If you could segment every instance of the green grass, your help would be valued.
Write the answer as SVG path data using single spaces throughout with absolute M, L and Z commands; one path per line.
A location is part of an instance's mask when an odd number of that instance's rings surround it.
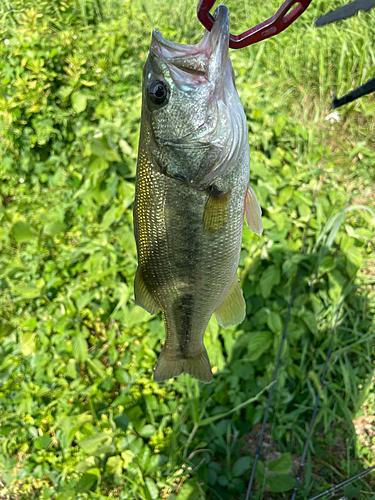
M 247 319 L 238 327 L 223 331 L 212 318 L 204 338 L 215 373 L 213 383 L 205 387 L 186 376 L 158 385 L 152 381 L 152 372 L 165 335 L 161 314 L 153 318 L 134 304 L 133 287 L 136 259 L 132 228 L 132 207 L 140 120 L 141 76 L 153 28 L 158 28 L 167 39 L 195 44 L 204 33 L 195 16 L 195 2 L 112 2 L 62 0 L 58 2 L 8 1 L 0 8 L 0 378 L 0 496 L 9 499 L 81 500 L 102 498 L 139 499 L 237 499 L 244 498 L 296 272 L 301 268 L 294 304 L 254 490 L 254 498 L 288 498 L 307 434 L 316 394 L 322 395 L 298 498 L 307 498 L 349 477 L 373 463 L 373 442 L 374 297 L 374 96 L 367 96 L 339 110 L 340 123 L 327 122 L 333 92 L 341 95 L 375 75 L 372 35 L 374 12 L 315 31 L 313 19 L 345 2 L 314 2 L 301 18 L 278 37 L 230 54 L 249 127 L 252 185 L 262 206 L 265 231 L 260 239 L 245 228 L 239 273 L 247 304 Z M 238 33 L 274 14 L 280 2 L 238 1 L 229 1 L 232 31 Z M 374 488 L 374 477 L 366 477 L 344 490 L 347 498 L 369 499 Z M 318 387 L 332 331 L 337 326 L 324 389 Z M 355 434 L 353 422 L 367 422 L 370 437 Z M 306 246 L 301 255 L 306 230 Z

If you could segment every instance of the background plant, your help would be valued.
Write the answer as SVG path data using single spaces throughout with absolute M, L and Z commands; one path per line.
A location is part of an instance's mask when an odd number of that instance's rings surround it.
M 301 498 L 345 479 L 373 460 L 372 442 L 356 439 L 353 423 L 364 418 L 370 427 L 373 404 L 374 282 L 373 225 L 374 99 L 370 95 L 340 110 L 340 124 L 327 120 L 332 90 L 343 94 L 373 75 L 374 59 L 371 37 L 374 12 L 316 32 L 311 20 L 344 2 L 315 2 L 298 22 L 276 38 L 231 54 L 238 88 L 248 120 L 251 155 L 251 181 L 263 209 L 264 236 L 259 238 L 245 228 L 239 273 L 247 302 L 247 318 L 240 327 L 222 331 L 213 318 L 205 338 L 216 377 L 209 387 L 183 377 L 160 386 L 152 381 L 152 371 L 165 334 L 161 316 L 152 317 L 134 304 L 133 283 L 136 261 L 132 227 L 132 209 L 140 114 L 142 66 L 147 56 L 151 30 L 157 27 L 167 39 L 194 44 L 202 35 L 193 3 L 159 2 L 34 2 L 5 2 L 0 11 L 0 146 L 1 157 L 0 256 L 0 415 L 2 496 L 19 499 L 174 498 L 242 498 L 267 395 L 298 263 L 300 274 L 267 436 L 257 476 L 257 498 L 279 498 L 294 485 L 292 478 L 304 442 L 333 325 L 338 321 L 335 343 L 308 458 Z M 228 2 L 234 33 L 269 17 L 279 2 Z M 348 498 L 370 498 L 371 484 L 363 480 L 344 492 Z M 302 240 L 307 230 L 306 247 L 302 255 Z

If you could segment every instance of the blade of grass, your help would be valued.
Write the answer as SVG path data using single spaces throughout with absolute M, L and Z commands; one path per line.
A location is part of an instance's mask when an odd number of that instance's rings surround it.
M 230 411 L 220 414 L 205 418 L 199 422 L 199 426 L 201 427 L 209 424 L 217 420 L 220 420 L 245 407 L 257 400 L 262 394 L 274 385 L 274 381 L 273 381 L 264 388 L 255 396 L 238 405 Z

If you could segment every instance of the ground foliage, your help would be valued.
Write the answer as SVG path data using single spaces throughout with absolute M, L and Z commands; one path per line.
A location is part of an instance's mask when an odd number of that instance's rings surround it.
M 302 450 L 317 391 L 322 398 L 300 495 L 312 494 L 361 470 L 354 457 L 373 458 L 365 446 L 356 447 L 353 418 L 361 414 L 364 404 L 372 405 L 373 340 L 373 219 L 371 194 L 373 157 L 368 119 L 375 107 L 369 98 L 342 111 L 349 140 L 336 140 L 338 129 L 321 119 L 333 84 L 349 90 L 355 79 L 350 71 L 345 81 L 347 64 L 352 64 L 357 79 L 366 77 L 366 50 L 355 51 L 367 28 L 337 48 L 326 42 L 332 60 L 294 46 L 294 54 L 283 54 L 287 44 L 301 34 L 295 26 L 270 42 L 232 55 L 237 84 L 248 120 L 251 155 L 251 181 L 263 209 L 264 234 L 259 238 L 245 227 L 239 273 L 247 304 L 247 317 L 240 327 L 222 330 L 212 318 L 204 338 L 215 373 L 213 383 L 205 387 L 185 377 L 159 385 L 152 381 L 152 372 L 165 334 L 161 314 L 153 317 L 134 304 L 133 281 L 136 265 L 135 245 L 132 233 L 132 208 L 140 114 L 142 66 L 147 56 L 151 28 L 159 27 L 167 38 L 183 42 L 195 42 L 202 32 L 191 7 L 125 3 L 7 1 L 0 14 L 0 145 L 1 149 L 0 260 L 0 469 L 4 498 L 74 500 L 105 498 L 135 499 L 242 498 L 253 458 L 249 435 L 261 423 L 297 269 L 299 276 L 271 416 L 272 454 L 264 452 L 257 472 L 257 497 L 279 498 L 293 487 L 294 462 Z M 319 382 L 333 326 L 337 328 L 326 384 L 321 390 Z M 366 481 L 345 491 L 350 499 L 369 489 Z M 276 67 L 269 64 L 270 54 L 280 62 L 279 72 L 290 77 L 276 80 Z M 316 114 L 300 103 L 315 98 Z M 306 26 L 304 48 L 308 47 L 314 31 Z M 234 22 L 241 18 L 239 9 L 231 6 Z M 245 2 L 247 19 L 257 20 Z M 325 12 L 319 1 L 315 13 Z M 298 60 L 305 58 L 304 73 Z

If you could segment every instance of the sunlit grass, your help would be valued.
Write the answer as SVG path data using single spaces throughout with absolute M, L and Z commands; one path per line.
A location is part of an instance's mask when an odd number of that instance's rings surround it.
M 212 319 L 204 337 L 216 375 L 211 386 L 203 386 L 185 376 L 160 386 L 152 382 L 152 371 L 164 332 L 161 316 L 152 319 L 134 306 L 132 290 L 136 260 L 132 235 L 131 208 L 140 118 L 141 74 L 153 28 L 158 28 L 168 40 L 195 44 L 204 32 L 196 17 L 196 2 L 107 0 L 76 0 L 65 29 L 57 35 L 67 46 L 82 28 L 86 34 L 75 46 L 76 73 L 85 69 L 84 79 L 95 84 L 73 89 L 88 94 L 88 109 L 77 115 L 68 96 L 63 103 L 54 90 L 49 97 L 55 108 L 53 117 L 64 134 L 61 152 L 45 162 L 38 156 L 43 147 L 50 153 L 51 143 L 21 150 L 30 161 L 23 173 L 27 183 L 19 183 L 19 164 L 7 158 L 1 166 L 7 197 L 0 209 L 2 253 L 0 257 L 1 298 L 0 335 L 4 335 L 0 362 L 15 375 L 7 377 L 1 404 L 8 409 L 0 417 L 5 426 L 24 417 L 26 405 L 40 404 L 33 417 L 46 433 L 57 430 L 56 453 L 64 453 L 64 464 L 54 466 L 63 479 L 80 478 L 75 466 L 88 458 L 79 445 L 63 444 L 60 419 L 77 442 L 104 429 L 117 448 L 94 462 L 106 489 L 115 498 L 148 499 L 151 494 L 146 483 L 151 477 L 163 498 L 191 489 L 196 498 L 216 498 L 241 497 L 251 465 L 249 436 L 262 421 L 297 263 L 301 261 L 301 273 L 267 429 L 268 440 L 257 480 L 257 498 L 262 498 L 267 483 L 266 462 L 275 460 L 275 454 L 294 454 L 293 463 L 297 463 L 305 442 L 316 395 L 322 394 L 300 498 L 349 477 L 359 469 L 355 457 L 365 466 L 373 459 L 373 447 L 356 440 L 352 420 L 368 414 L 373 405 L 374 329 L 374 218 L 369 209 L 374 207 L 374 96 L 367 96 L 339 110 L 339 123 L 326 120 L 334 91 L 340 96 L 375 75 L 373 37 L 374 11 L 316 31 L 312 20 L 347 1 L 315 1 L 294 25 L 278 36 L 239 51 L 230 51 L 239 92 L 248 121 L 251 155 L 250 178 L 262 205 L 265 233 L 260 239 L 245 228 L 239 274 L 248 306 L 247 317 L 242 326 L 224 331 Z M 230 0 L 231 30 L 236 34 L 272 16 L 281 1 Z M 56 397 L 53 416 L 36 387 L 46 383 L 40 374 L 35 383 L 30 346 L 35 345 L 41 359 L 46 352 L 57 367 L 48 380 Z M 12 472 L 15 451 L 29 450 L 29 431 L 23 426 L 19 436 L 9 430 L 7 465 Z M 324 389 L 318 385 L 335 321 L 338 325 Z M 3 30 L 10 39 L 6 15 L 20 8 L 20 2 L 7 0 L 0 8 Z M 15 238 L 15 223 L 24 220 L 32 226 L 29 243 Z M 47 298 L 31 298 L 21 293 L 38 293 L 42 275 L 52 292 Z M 76 431 L 68 422 L 77 416 L 93 418 L 93 425 Z M 152 473 L 146 455 L 167 457 L 165 464 Z M 104 465 L 106 458 L 125 464 L 119 478 Z M 128 413 L 128 429 L 113 422 L 123 411 Z M 39 449 L 30 451 L 30 459 L 40 460 L 54 452 L 49 448 L 43 456 Z M 95 493 L 79 493 L 78 500 L 101 497 L 99 484 Z M 70 84 L 67 73 L 59 69 L 57 83 Z M 301 257 L 302 237 L 309 221 L 305 256 Z M 5 94 L 13 84 L 11 77 L 0 89 Z M 16 159 L 19 152 L 15 133 L 12 154 Z M 15 407 L 9 406 L 14 390 L 18 399 Z M 359 484 L 368 493 L 371 488 L 364 479 Z M 10 62 L 24 68 L 14 53 Z M 33 115 L 28 131 L 39 125 Z M 64 317 L 73 325 L 64 333 Z M 27 465 L 19 474 L 35 474 Z M 268 278 L 278 276 L 276 285 Z M 125 434 L 130 443 L 122 445 Z M 65 500 L 63 490 L 57 500 Z

